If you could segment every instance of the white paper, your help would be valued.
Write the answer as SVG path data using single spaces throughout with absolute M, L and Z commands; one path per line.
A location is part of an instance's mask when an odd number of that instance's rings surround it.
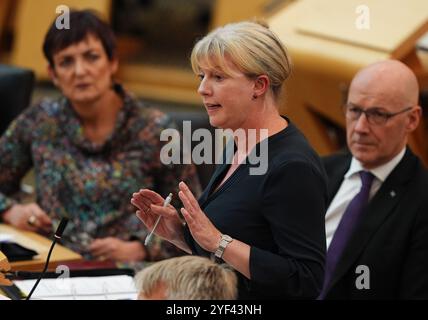
M 11 300 L 11 299 L 7 297 L 0 294 L 0 300 Z
M 118 275 L 114 276 L 90 277 L 79 277 L 52 279 L 42 279 L 32 296 L 31 299 L 56 300 L 112 300 L 125 299 L 136 300 L 138 294 L 132 277 L 127 275 Z M 24 294 L 28 295 L 36 280 L 23 280 L 19 281 L 14 281 L 14 283 Z
M 2 233 L 4 234 L 0 234 L 0 242 L 9 242 L 13 240 L 14 236 L 12 234 Z

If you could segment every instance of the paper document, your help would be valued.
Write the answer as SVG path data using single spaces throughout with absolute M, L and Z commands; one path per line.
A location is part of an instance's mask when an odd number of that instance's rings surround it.
M 32 296 L 31 299 L 56 300 L 110 300 L 127 299 L 136 300 L 138 294 L 134 282 L 133 277 L 126 275 L 116 275 L 114 276 L 86 277 L 58 278 L 56 279 L 42 279 Z M 28 295 L 36 280 L 24 280 L 20 281 L 14 281 L 14 283 L 24 294 Z
M 14 236 L 10 234 L 2 233 L 0 233 L 0 242 L 9 242 L 13 240 L 14 238 Z

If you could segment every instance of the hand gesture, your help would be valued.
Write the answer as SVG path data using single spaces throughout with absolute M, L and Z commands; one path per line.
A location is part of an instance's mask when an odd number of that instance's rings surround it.
M 204 249 L 210 252 L 215 252 L 218 247 L 222 234 L 211 222 L 199 206 L 198 202 L 190 190 L 184 182 L 180 182 L 179 187 L 180 191 L 179 196 L 184 206 L 185 207 L 180 210 L 184 217 L 192 235 L 196 242 Z
M 183 223 L 179 217 L 178 213 L 172 205 L 168 205 L 167 207 L 163 207 L 164 199 L 157 193 L 148 189 L 143 189 L 138 192 L 133 194 L 131 201 L 131 203 L 139 209 L 136 213 L 139 218 L 146 226 L 149 232 L 151 232 L 159 216 L 162 217 L 154 233 L 159 236 L 169 241 L 185 251 L 189 251 L 190 250 L 184 240 L 183 231 Z

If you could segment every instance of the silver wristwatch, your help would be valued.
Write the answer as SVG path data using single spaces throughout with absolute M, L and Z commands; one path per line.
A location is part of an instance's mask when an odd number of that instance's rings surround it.
M 219 243 L 219 247 L 217 249 L 214 254 L 216 258 L 221 259 L 222 259 L 224 252 L 226 248 L 233 240 L 229 235 L 223 234 L 221 238 Z

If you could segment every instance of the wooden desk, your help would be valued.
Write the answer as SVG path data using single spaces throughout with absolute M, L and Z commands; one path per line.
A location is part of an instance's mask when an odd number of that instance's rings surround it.
M 331 131 L 332 124 L 343 132 L 339 135 L 344 138 L 345 120 L 341 107 L 346 96 L 346 90 L 357 71 L 374 62 L 391 58 L 400 60 L 407 64 L 416 74 L 421 86 L 428 82 L 426 79 L 428 70 L 422 70 L 414 49 L 416 39 L 428 31 L 428 2 L 421 0 L 408 0 L 404 6 L 403 1 L 393 0 L 369 0 L 362 2 L 370 8 L 371 26 L 369 30 L 360 30 L 355 27 L 357 15 L 355 9 L 361 3 L 356 0 L 330 0 L 326 1 L 310 0 L 300 0 L 291 4 L 268 19 L 271 29 L 278 34 L 290 53 L 293 64 L 293 72 L 291 78 L 287 81 L 280 113 L 286 114 L 297 124 L 318 152 L 323 155 L 329 154 L 341 147 L 335 133 Z M 428 148 L 424 138 L 425 134 L 423 122 L 417 131 L 410 136 L 409 143 L 415 153 L 428 163 Z
M 12 271 L 14 270 L 37 271 L 41 271 L 45 263 L 49 249 L 51 245 L 52 241 L 44 237 L 33 232 L 18 230 L 10 226 L 4 224 L 0 224 L 0 234 L 9 234 L 13 236 L 13 241 L 30 249 L 34 250 L 40 254 L 33 258 L 35 259 L 30 260 L 13 262 L 10 263 Z M 64 262 L 79 261 L 83 260 L 82 256 L 58 244 L 57 243 L 52 252 L 48 270 L 54 270 L 56 266 Z

